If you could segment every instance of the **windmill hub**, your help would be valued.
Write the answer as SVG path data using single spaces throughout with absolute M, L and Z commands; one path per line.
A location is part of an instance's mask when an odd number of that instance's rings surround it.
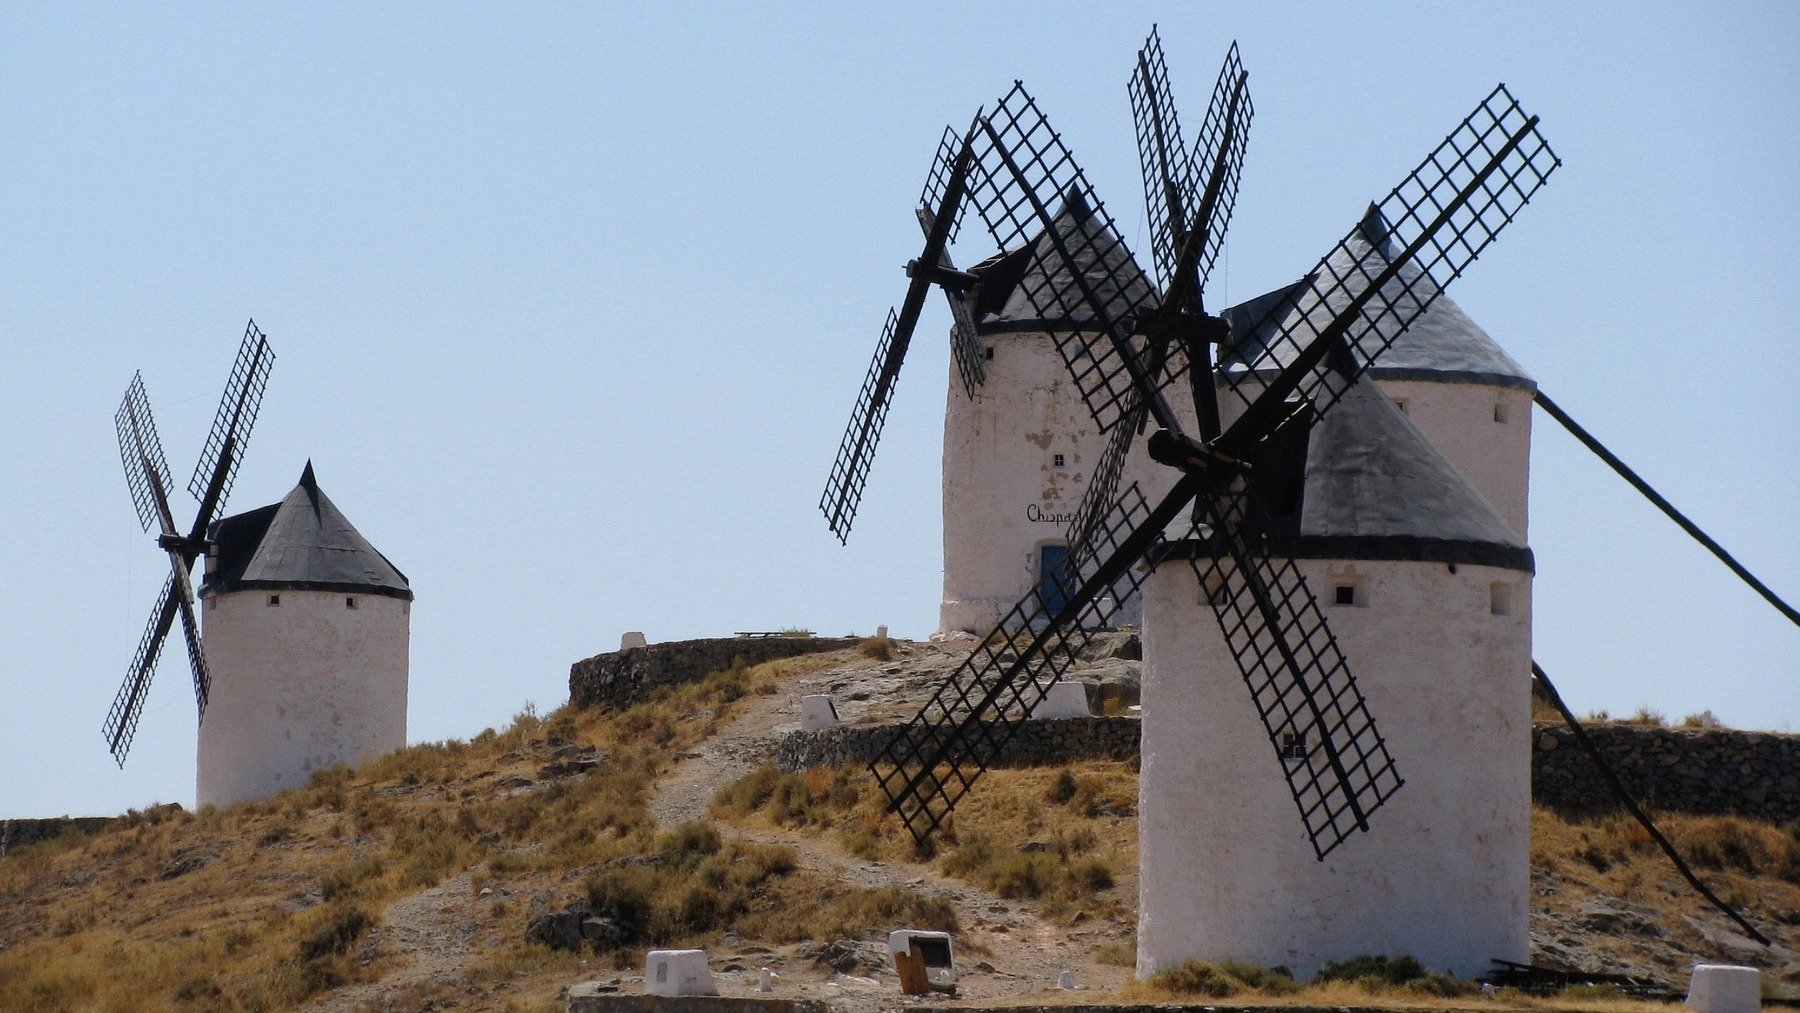
M 953 292 L 967 292 L 981 280 L 974 274 L 939 265 L 929 264 L 915 258 L 906 263 L 905 272 L 909 278 L 926 281 Z
M 180 554 L 184 560 L 191 561 L 207 553 L 214 543 L 204 538 L 194 538 L 171 534 L 162 534 L 157 537 L 157 545 L 166 551 Z
M 1151 458 L 1159 463 L 1188 472 L 1205 471 L 1224 481 L 1250 471 L 1249 463 L 1224 454 L 1210 445 L 1201 443 L 1177 431 L 1164 429 L 1152 434 L 1146 444 L 1146 450 Z
M 1179 307 L 1168 312 L 1156 307 L 1138 314 L 1136 331 L 1153 344 L 1160 344 L 1164 347 L 1194 348 L 1229 345 L 1231 338 L 1230 326 L 1224 318 Z

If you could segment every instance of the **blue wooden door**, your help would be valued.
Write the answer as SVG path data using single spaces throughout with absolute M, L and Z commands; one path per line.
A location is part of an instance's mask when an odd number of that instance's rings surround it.
M 1043 545 L 1039 551 L 1039 588 L 1047 616 L 1054 616 L 1066 603 L 1071 590 L 1062 571 L 1068 552 L 1067 545 Z

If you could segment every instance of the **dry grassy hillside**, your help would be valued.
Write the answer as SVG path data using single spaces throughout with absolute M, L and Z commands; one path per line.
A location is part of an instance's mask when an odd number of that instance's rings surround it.
M 1135 898 L 1136 777 L 1123 763 L 997 772 L 959 809 L 955 831 L 932 856 L 917 855 L 880 811 L 863 774 L 835 769 L 783 776 L 756 760 L 806 687 L 876 675 L 891 656 L 933 649 L 886 644 L 718 673 L 621 712 L 524 713 L 502 732 L 407 749 L 361 772 L 324 771 L 305 789 L 229 810 L 137 812 L 101 831 L 33 845 L 0 858 L 0 1008 L 60 1010 L 379 1008 L 560 1009 L 559 988 L 591 978 L 628 980 L 648 945 L 705 944 L 728 989 L 763 964 L 779 968 L 788 993 L 894 998 L 873 940 L 897 924 L 956 928 L 969 972 L 964 993 L 988 1000 L 1034 996 L 1065 966 L 1102 991 L 1127 988 Z M 1693 956 L 1744 958 L 1740 944 L 1682 888 L 1635 828 L 1618 821 L 1568 822 L 1540 811 L 1534 830 L 1537 947 L 1548 955 L 1675 977 Z M 1776 977 L 1794 984 L 1800 962 L 1800 839 L 1794 831 L 1734 819 L 1669 819 L 1667 829 L 1711 879 L 1791 948 L 1775 960 Z M 531 918 L 579 903 L 603 930 L 577 953 L 525 940 Z M 1226 990 L 1274 1001 L 1289 990 L 1238 967 Z M 1413 993 L 1368 983 L 1331 985 L 1379 995 L 1390 1005 Z M 1215 996 L 1218 978 L 1166 985 Z

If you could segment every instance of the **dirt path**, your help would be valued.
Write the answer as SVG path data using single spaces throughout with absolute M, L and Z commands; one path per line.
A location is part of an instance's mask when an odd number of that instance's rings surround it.
M 476 909 L 468 872 L 395 901 L 386 908 L 364 947 L 379 959 L 396 959 L 399 964 L 378 980 L 338 988 L 310 1008 L 321 1013 L 350 1013 L 361 1010 L 402 1008 L 413 993 L 423 995 L 443 987 L 463 984 L 482 955 L 479 938 L 485 920 Z
M 1071 969 L 1082 987 L 1114 989 L 1127 983 L 1128 969 L 1096 963 L 1093 954 L 1100 942 L 1124 941 L 1113 926 L 1065 927 L 1043 920 L 1027 902 L 1003 898 L 969 883 L 949 878 L 922 864 L 873 861 L 852 856 L 825 839 L 793 831 L 719 825 L 728 836 L 793 848 L 803 869 L 835 880 L 870 889 L 899 886 L 943 896 L 955 906 L 962 929 L 958 935 L 961 996 L 972 998 L 1016 997 L 1053 986 L 1060 972 Z M 709 804 L 718 791 L 765 762 L 777 738 L 798 726 L 799 696 L 843 684 L 842 671 L 799 678 L 774 695 L 760 698 L 728 726 L 689 753 L 660 780 L 649 810 L 664 827 L 707 816 Z M 850 989 L 884 1005 L 887 998 L 900 999 L 890 974 L 877 973 L 880 983 L 850 980 Z M 873 669 L 896 683 L 906 669 L 937 667 L 941 659 L 926 656 L 907 666 L 891 664 Z

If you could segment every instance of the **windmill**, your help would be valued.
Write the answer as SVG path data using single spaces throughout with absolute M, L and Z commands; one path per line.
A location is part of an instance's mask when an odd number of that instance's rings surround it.
M 1133 103 L 1154 237 L 1158 290 L 1141 296 L 1122 279 L 1130 255 L 1074 158 L 1021 83 L 974 120 L 951 161 L 932 219 L 942 227 L 972 204 L 1002 252 L 1026 248 L 1044 284 L 1028 296 L 1095 323 L 1091 330 L 1058 334 L 1057 349 L 1109 446 L 1069 531 L 1062 594 L 1031 591 L 893 738 L 871 766 L 890 803 L 918 842 L 928 840 L 1056 678 L 1070 667 L 1105 614 L 1143 582 L 1133 568 L 1175 531 L 1223 545 L 1227 559 L 1205 574 L 1223 587 L 1211 600 L 1276 754 L 1303 744 L 1303 761 L 1282 764 L 1308 839 L 1322 861 L 1401 787 L 1401 777 L 1311 591 L 1295 569 L 1266 560 L 1241 530 L 1246 486 L 1259 449 L 1330 411 L 1356 379 L 1492 240 L 1545 181 L 1558 161 L 1508 91 L 1499 86 L 1378 205 L 1397 240 L 1393 257 L 1349 256 L 1356 229 L 1265 316 L 1281 322 L 1241 371 L 1215 371 L 1213 347 L 1230 342 L 1230 328 L 1203 308 L 1204 283 L 1231 208 L 1252 107 L 1234 46 L 1195 147 L 1182 144 L 1158 42 L 1152 34 L 1133 79 Z M 1138 482 L 1122 482 L 1125 460 L 1140 420 L 1156 423 L 1147 451 L 1174 479 L 1154 504 Z M 1185 374 L 1195 425 L 1190 436 L 1166 396 Z M 1102 228 L 1059 228 L 1058 213 L 1076 205 Z
M 240 465 L 275 356 L 267 340 L 252 319 L 247 327 L 212 426 L 187 488 L 200 504 L 185 535 L 176 526 L 170 501 L 172 481 L 140 373 L 134 375 L 115 418 L 121 456 L 131 497 L 144 531 L 156 530 L 158 547 L 166 554 L 170 570 L 132 661 L 102 728 L 109 750 L 121 767 L 130 748 L 163 644 L 178 615 L 181 621 L 199 712 L 203 719 L 212 682 L 194 608 L 195 596 L 190 575 L 196 561 L 209 550 L 208 529 L 222 511 Z

